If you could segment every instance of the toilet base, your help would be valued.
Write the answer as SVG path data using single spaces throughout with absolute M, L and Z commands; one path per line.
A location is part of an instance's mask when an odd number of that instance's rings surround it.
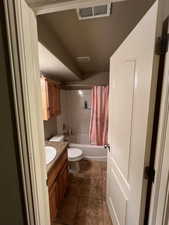
M 69 160 L 69 172 L 73 174 L 77 174 L 80 170 L 80 166 L 79 161 L 75 161 L 71 162 Z

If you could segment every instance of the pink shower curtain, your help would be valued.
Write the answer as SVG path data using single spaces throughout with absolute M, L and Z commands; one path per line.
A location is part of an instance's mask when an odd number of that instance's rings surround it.
M 91 111 L 90 128 L 89 132 L 90 142 L 92 144 L 100 145 L 104 145 L 107 144 L 108 130 L 108 103 L 109 87 L 107 86 L 95 86 L 92 90 L 92 100 Z

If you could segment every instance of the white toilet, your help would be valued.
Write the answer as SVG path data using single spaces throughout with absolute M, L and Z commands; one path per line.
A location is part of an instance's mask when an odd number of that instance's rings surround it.
M 80 169 L 79 162 L 82 158 L 83 160 L 83 153 L 81 149 L 75 148 L 68 148 L 68 160 L 70 163 L 69 171 L 72 173 L 78 173 Z M 57 135 L 59 136 L 54 136 L 50 139 L 48 140 L 50 141 L 59 142 L 64 141 L 64 135 Z
M 78 173 L 80 170 L 79 162 L 82 158 L 83 160 L 83 153 L 81 149 L 75 148 L 68 148 L 68 161 L 70 162 L 70 166 L 69 169 L 71 173 Z

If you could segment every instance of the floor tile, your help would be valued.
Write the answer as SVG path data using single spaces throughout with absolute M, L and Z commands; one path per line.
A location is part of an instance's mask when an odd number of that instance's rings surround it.
M 77 196 L 67 195 L 69 196 L 66 196 L 59 211 L 57 219 L 57 222 L 65 225 L 73 225 L 75 222 L 75 220 L 78 208 L 78 204 L 79 198 L 78 200 Z
M 75 221 L 75 225 L 97 225 L 103 225 L 103 203 L 102 201 L 98 199 L 86 198 L 80 198 L 78 210 L 77 216 Z
M 105 201 L 103 201 L 103 224 L 106 225 L 112 225 L 112 222 L 109 214 L 107 205 Z
M 106 196 L 106 162 L 99 162 L 95 161 L 81 160 L 80 163 L 80 168 L 81 168 L 79 173 L 75 175 L 70 175 L 70 183 L 68 191 L 62 204 L 62 206 L 59 210 L 58 217 L 55 225 L 112 225 L 110 216 L 109 215 L 105 200 Z

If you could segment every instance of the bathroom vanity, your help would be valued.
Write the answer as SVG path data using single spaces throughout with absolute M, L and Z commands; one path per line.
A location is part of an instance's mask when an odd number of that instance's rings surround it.
M 46 142 L 46 145 L 49 146 L 56 148 L 57 152 L 56 157 L 47 166 L 47 171 L 48 177 L 47 181 L 49 193 L 49 199 L 50 209 L 51 221 L 52 223 L 56 221 L 56 217 L 58 212 L 58 209 L 63 199 L 67 189 L 68 183 L 68 164 L 67 149 L 68 143 L 64 142 Z

